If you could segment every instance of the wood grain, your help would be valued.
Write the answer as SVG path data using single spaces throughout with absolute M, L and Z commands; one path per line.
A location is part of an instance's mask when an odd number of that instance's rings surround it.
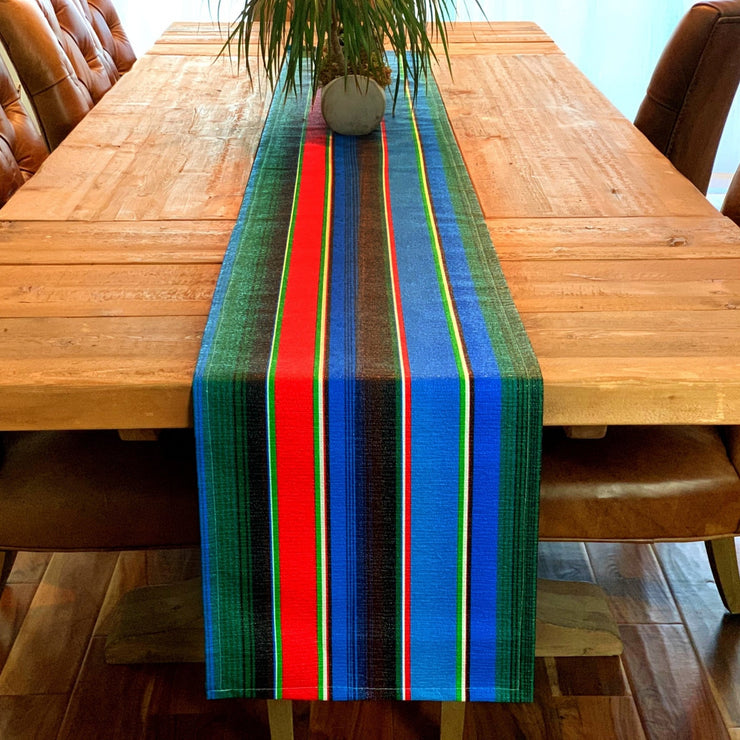
M 621 634 L 626 647 L 625 656 L 626 668 L 647 738 L 686 737 L 728 738 L 728 734 L 720 713 L 711 698 L 711 692 L 682 625 L 622 625 Z
M 67 697 L 63 695 L 46 695 L 0 696 L 0 736 L 5 740 L 25 740 L 29 738 L 51 738 L 56 736 L 56 731 L 63 718 L 67 703 Z
M 538 562 L 538 577 L 556 580 L 595 582 L 595 579 L 584 543 L 580 542 L 541 542 L 539 543 Z
M 671 584 L 673 593 L 695 650 L 707 676 L 718 705 L 729 727 L 740 727 L 740 666 L 736 658 L 740 652 L 740 620 L 728 615 L 722 604 L 714 583 L 703 544 L 697 543 L 666 543 L 655 546 L 662 567 Z
M 7 584 L 0 595 L 0 671 L 4 666 L 12 646 L 29 609 L 36 590 L 36 584 L 20 584 Z
M 551 425 L 740 423 L 740 229 L 719 214 L 594 87 L 536 24 L 456 24 L 451 30 L 452 77 L 443 64 L 434 69 L 444 103 L 513 295 L 540 362 L 545 388 L 544 423 Z M 191 424 L 191 381 L 214 283 L 238 212 L 272 94 L 263 77 L 253 81 L 228 58 L 213 60 L 224 34 L 215 24 L 177 23 L 110 91 L 0 213 L 0 429 L 177 427 Z
M 33 600 L 0 674 L 0 696 L 24 695 L 33 693 L 56 694 L 69 692 L 74 684 L 78 669 L 87 648 L 117 557 L 116 553 L 98 553 L 92 558 L 86 553 L 54 554 L 34 596 Z
M 531 704 L 468 703 L 465 708 L 465 738 L 515 737 L 534 738 L 586 738 L 739 737 L 740 728 L 732 714 L 737 710 L 740 657 L 738 621 L 726 616 L 713 585 L 701 542 L 644 547 L 658 551 L 660 564 L 679 605 L 681 624 L 624 625 L 625 661 L 630 665 L 628 684 L 617 658 L 537 659 L 535 666 L 535 701 Z M 0 738 L 24 740 L 28 737 L 109 738 L 153 737 L 178 739 L 190 737 L 269 738 L 267 711 L 264 701 L 234 700 L 211 701 L 204 698 L 204 664 L 113 666 L 104 663 L 104 635 L 95 636 L 81 661 L 74 641 L 61 643 L 77 672 L 71 693 L 39 694 L 33 685 L 28 693 L 0 697 Z M 402 740 L 439 737 L 440 704 L 433 702 L 357 703 L 294 702 L 295 740 L 332 737 L 374 740 L 383 734 Z M 94 567 L 82 567 L 82 559 L 97 560 L 95 552 L 81 555 L 75 572 L 80 584 L 68 583 L 70 589 L 99 605 L 98 628 L 106 625 L 105 613 L 120 591 L 143 580 L 174 581 L 193 571 L 194 553 L 186 550 L 151 553 L 125 553 L 117 558 L 105 599 L 87 589 L 87 581 Z M 562 574 L 578 578 L 592 572 L 582 543 L 541 543 L 539 573 Z M 619 569 L 634 581 L 643 567 L 649 585 L 655 578 L 650 558 L 632 556 L 640 550 L 624 548 Z M 33 622 L 43 637 L 26 643 L 38 645 L 53 638 L 58 613 L 50 609 L 48 629 L 37 609 Z M 22 552 L 10 581 L 40 578 L 32 559 Z M 55 658 L 44 648 L 33 651 L 30 670 L 55 672 Z M 0 631 L 7 630 L 16 617 L 0 608 Z M 659 610 L 647 613 L 647 618 L 663 618 Z
M 588 542 L 586 546 L 597 583 L 604 591 L 615 619 L 619 623 L 639 624 L 649 622 L 665 623 L 680 622 L 680 616 L 651 547 L 639 544 Z

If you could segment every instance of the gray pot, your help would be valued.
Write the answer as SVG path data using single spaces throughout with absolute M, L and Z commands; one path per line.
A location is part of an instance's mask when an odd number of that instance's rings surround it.
M 386 102 L 385 93 L 382 87 L 372 79 L 365 77 L 348 76 L 336 78 L 322 88 L 321 99 L 322 114 L 328 126 L 336 133 L 347 135 L 363 135 L 371 132 L 378 126 L 384 114 Z

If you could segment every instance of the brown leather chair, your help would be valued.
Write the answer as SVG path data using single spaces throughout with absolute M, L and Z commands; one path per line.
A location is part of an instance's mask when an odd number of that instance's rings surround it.
M 2 460 L 0 464 L 0 590 L 10 572 L 16 551 L 75 551 L 186 547 L 198 546 L 200 539 L 193 430 L 168 430 L 162 432 L 158 441 L 122 441 L 116 431 L 64 431 L 3 433 L 2 438 Z
M 727 608 L 734 613 L 740 612 L 740 578 L 734 547 L 734 536 L 740 533 L 740 477 L 728 455 L 724 430 L 711 426 L 612 426 L 601 439 L 569 439 L 561 428 L 544 429 L 539 529 L 540 540 L 613 541 L 637 541 L 641 542 L 698 540 L 705 541 L 719 592 Z
M 120 77 L 113 59 L 103 47 L 81 8 L 74 0 L 0 0 L 0 39 L 3 43 L 34 108 L 49 148 L 54 149 Z
M 136 60 L 136 55 L 123 28 L 119 17 L 111 0 L 79 0 L 86 10 L 85 14 L 95 31 L 103 47 L 111 57 L 119 74 L 123 74 L 131 68 Z
M 740 0 L 713 0 L 698 3 L 689 10 L 677 27 L 659 60 L 634 123 L 661 152 L 702 192 L 706 193 L 722 131 L 740 79 Z
M 23 104 L 18 91 L 4 62 L 0 58 L 0 205 L 4 204 L 8 199 L 38 168 L 47 156 L 48 152 L 43 140 Z

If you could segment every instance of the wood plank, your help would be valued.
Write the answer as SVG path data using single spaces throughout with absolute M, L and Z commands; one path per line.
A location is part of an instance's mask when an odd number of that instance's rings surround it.
M 136 316 L 193 315 L 206 317 L 210 309 L 212 296 L 221 266 L 216 263 L 206 264 L 74 265 L 4 266 L 0 273 L 0 311 L 4 318 L 54 317 Z
M 557 683 L 560 694 L 568 696 L 630 696 L 630 689 L 625 677 L 620 658 L 616 656 L 604 656 L 602 657 L 559 657 L 555 659 L 555 667 L 557 678 Z
M 143 738 L 149 707 L 153 699 L 153 694 L 160 682 L 169 679 L 172 671 L 164 671 L 159 667 L 139 666 L 135 669 L 127 666 L 106 666 L 102 658 L 104 637 L 93 638 L 71 695 L 67 712 L 58 734 L 58 740 L 78 740 L 82 738 L 106 737 L 111 738 Z
M 54 553 L 46 552 L 19 552 L 8 580 L 8 584 L 19 584 L 24 583 L 37 585 L 41 580 L 51 558 Z
M 502 264 L 503 271 L 518 309 L 521 313 L 540 312 L 604 311 L 609 312 L 632 311 L 678 311 L 733 310 L 740 306 L 740 277 L 736 277 L 738 260 L 711 260 L 659 261 L 628 260 L 607 262 L 599 260 L 586 262 L 557 261 L 552 263 L 537 261 L 526 263 L 515 261 Z
M 204 622 L 200 578 L 188 581 L 138 588 L 123 595 L 118 605 L 106 640 L 105 659 L 112 664 L 203 662 L 205 657 Z
M 562 737 L 566 740 L 581 738 L 592 738 L 622 740 L 626 738 L 637 740 L 645 737 L 636 709 L 630 697 L 559 697 L 552 700 L 558 714 L 562 729 Z
M 341 737 L 351 738 L 355 740 L 376 740 L 376 738 L 391 738 L 395 740 L 438 740 L 440 736 L 440 703 L 417 701 L 406 702 L 378 700 L 372 701 L 327 702 L 311 702 L 309 736 L 330 738 Z
M 114 615 L 117 607 L 124 594 L 138 587 L 146 585 L 146 551 L 128 551 L 119 554 L 102 604 L 93 631 L 93 636 L 108 636 L 115 623 Z
M 538 577 L 555 580 L 591 582 L 596 582 L 584 543 L 580 542 L 548 542 L 540 541 L 538 549 Z
M 180 548 L 176 549 L 163 549 L 146 552 L 146 584 L 155 585 L 185 581 L 200 577 L 202 573 L 200 552 L 199 548 Z
M 195 263 L 221 263 L 234 224 L 231 220 L 165 221 L 98 222 L 54 221 L 0 221 L 0 265 L 142 264 Z
M 160 585 L 138 588 L 123 594 L 118 603 L 107 633 L 105 659 L 112 664 L 202 662 L 205 658 L 204 633 L 201 578 L 193 578 L 187 581 L 168 581 Z M 551 581 L 539 579 L 537 585 L 536 643 L 535 656 L 619 655 L 622 651 L 617 628 L 603 593 L 594 583 Z
M 704 198 L 697 198 L 697 190 L 646 140 L 563 55 L 489 55 L 455 57 L 452 64 L 454 81 L 443 66 L 434 70 L 453 129 L 486 218 L 589 217 L 716 216 L 716 211 Z
M 716 700 L 729 726 L 740 727 L 740 620 L 729 616 L 724 608 L 714 583 L 703 544 L 699 542 L 691 543 L 663 543 L 654 546 L 699 659 L 708 678 Z
M 604 543 L 590 542 L 586 546 L 597 583 L 604 591 L 615 619 L 619 623 L 679 623 L 681 619 L 651 546 L 629 543 Z
M 205 317 L 175 317 L 38 319 L 0 319 L 0 369 L 0 429 L 42 428 L 52 429 L 99 428 L 142 428 L 185 427 L 190 425 L 191 383 Z
M 465 740 L 490 740 L 493 727 L 498 738 L 526 738 L 530 740 L 573 740 L 577 738 L 622 739 L 638 740 L 645 737 L 631 697 L 567 697 L 549 697 L 532 704 L 502 704 L 472 703 L 467 707 Z
M 622 647 L 617 626 L 613 618 L 603 592 L 599 587 L 590 583 L 546 580 L 539 578 L 537 584 L 537 603 L 535 655 L 541 657 L 568 656 L 612 656 L 621 654 Z
M 679 354 L 674 357 L 634 357 L 584 358 L 576 356 L 538 359 L 544 381 L 544 421 L 545 425 L 640 424 L 740 424 L 740 356 L 714 357 L 710 364 L 702 357 L 688 358 Z
M 360 739 L 393 740 L 398 737 L 410 740 L 409 734 L 394 734 L 394 706 L 396 702 L 379 700 L 371 702 L 360 701 L 340 702 L 311 702 L 310 729 L 311 737 L 324 737 L 328 738 L 343 737 Z M 439 725 L 437 721 L 435 737 L 439 737 Z M 416 737 L 430 737 L 421 734 Z
M 210 58 L 162 57 L 140 58 L 134 76 L 125 75 L 97 105 L 95 116 L 86 116 L 65 140 L 65 146 L 57 148 L 23 189 L 0 212 L 0 219 L 111 221 L 119 220 L 236 219 L 269 102 L 263 90 L 254 89 L 246 76 L 231 73 L 226 62 L 214 64 Z M 182 91 L 187 88 L 186 79 L 198 79 L 197 105 L 183 102 Z M 62 190 L 54 187 L 61 181 L 67 186 Z M 43 198 L 44 208 L 39 209 L 39 198 Z
M 728 219 L 707 215 L 703 216 L 653 216 L 603 218 L 491 218 L 486 221 L 498 258 L 503 262 L 512 260 L 545 261 L 573 260 L 650 259 L 656 260 L 737 258 L 740 247 L 740 228 Z
M 30 738 L 55 738 L 57 729 L 61 723 L 67 704 L 67 695 L 40 695 L 0 696 L 0 736 L 5 740 L 26 740 Z
M 7 584 L 0 595 L 0 671 L 5 664 L 10 651 L 28 611 L 37 588 L 36 584 L 29 583 Z
M 62 694 L 71 691 L 84 655 L 117 558 L 116 553 L 57 553 L 52 558 L 32 602 L 0 675 L 0 696 L 35 694 Z
M 683 625 L 623 625 L 620 631 L 625 645 L 624 662 L 643 726 L 648 738 L 685 737 L 710 737 L 717 740 L 729 737 L 726 728 Z

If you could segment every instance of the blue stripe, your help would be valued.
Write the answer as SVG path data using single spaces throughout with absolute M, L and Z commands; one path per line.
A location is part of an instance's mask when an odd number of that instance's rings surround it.
M 469 570 L 470 609 L 469 618 L 469 674 L 470 700 L 494 700 L 491 688 L 495 686 L 496 646 L 496 609 L 498 509 L 498 490 L 500 470 L 501 386 L 500 373 L 471 272 L 452 200 L 439 144 L 424 89 L 419 87 L 417 104 L 417 123 L 423 146 L 428 180 L 452 291 L 462 330 L 473 381 L 471 492 L 472 523 Z
M 328 507 L 330 555 L 330 615 L 332 700 L 347 700 L 361 698 L 356 689 L 363 686 L 366 673 L 362 641 L 364 620 L 360 611 L 365 602 L 360 592 L 365 579 L 362 570 L 363 539 L 358 514 L 363 509 L 358 497 L 362 489 L 357 480 L 356 460 L 363 443 L 357 432 L 356 344 L 355 309 L 357 286 L 357 236 L 359 208 L 359 192 L 357 180 L 356 143 L 354 138 L 335 135 L 334 140 L 334 185 L 332 227 L 332 251 L 330 277 L 327 388 L 326 404 L 327 414 Z
M 412 698 L 450 700 L 455 699 L 457 615 L 457 526 L 459 463 L 458 449 L 460 421 L 459 379 L 437 276 L 430 233 L 425 217 L 410 117 L 406 102 L 399 97 L 394 116 L 386 116 L 392 213 L 397 250 L 399 281 L 408 349 L 411 383 L 411 639 L 410 651 Z

